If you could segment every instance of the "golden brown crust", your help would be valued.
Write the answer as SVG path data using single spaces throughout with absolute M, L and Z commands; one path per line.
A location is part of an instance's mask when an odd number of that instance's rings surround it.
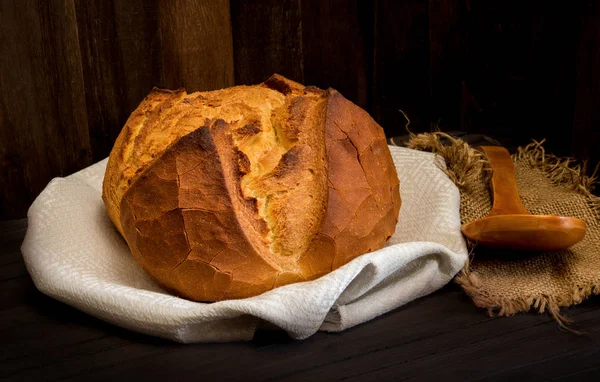
M 236 176 L 236 165 L 233 153 L 221 152 L 218 148 L 221 139 L 227 139 L 225 121 L 217 120 L 181 138 L 162 155 L 126 192 L 121 205 L 122 219 L 126 239 L 135 258 L 147 272 L 167 288 L 189 299 L 204 300 L 215 300 L 241 297 L 246 293 L 260 293 L 275 282 L 277 269 L 265 261 L 265 248 L 261 233 L 261 223 L 255 216 L 255 205 L 242 196 L 240 188 L 235 186 Z M 251 272 L 235 272 L 239 267 L 253 270 Z
M 330 88 L 329 92 L 326 123 L 326 140 L 328 160 L 328 206 L 325 221 L 311 247 L 299 261 L 299 270 L 306 279 L 315 278 L 338 268 L 359 255 L 382 248 L 395 231 L 399 210 L 401 205 L 398 176 L 388 148 L 383 130 L 366 112 L 346 99 L 336 91 Z
M 340 266 L 362 253 L 382 247 L 394 230 L 400 206 L 398 179 L 381 128 L 362 110 L 335 92 L 302 85 L 275 75 L 261 85 L 236 87 L 212 92 L 186 94 L 184 90 L 173 91 L 153 90 L 129 118 L 111 153 L 103 186 L 103 196 L 109 215 L 128 243 L 136 261 L 162 286 L 188 299 L 206 301 L 248 297 L 288 283 L 315 278 Z
M 106 205 L 109 216 L 122 235 L 123 231 L 120 221 L 119 203 L 133 176 L 140 173 L 144 170 L 144 164 L 149 161 L 145 156 L 146 152 L 140 144 L 136 145 L 144 135 L 143 128 L 150 126 L 152 122 L 160 120 L 159 116 L 164 113 L 162 108 L 166 109 L 186 93 L 183 89 L 173 91 L 155 88 L 151 92 L 141 103 L 128 119 L 116 141 L 110 155 L 103 185 L 103 199 Z

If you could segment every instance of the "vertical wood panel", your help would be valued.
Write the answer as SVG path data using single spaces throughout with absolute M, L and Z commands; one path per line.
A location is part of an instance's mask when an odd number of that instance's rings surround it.
M 156 61 L 152 54 L 151 40 L 156 33 L 156 19 L 145 17 L 148 13 L 144 12 L 144 4 L 152 5 L 152 2 L 115 2 L 111 0 L 95 2 L 76 0 L 77 22 L 85 85 L 85 90 L 90 140 L 92 147 L 94 162 L 107 156 L 128 115 L 148 92 L 156 82 L 152 67 Z M 127 3 L 128 9 L 116 9 L 115 5 Z M 152 27 L 144 28 L 149 23 Z
M 369 96 L 372 77 L 373 45 L 373 14 L 374 6 L 372 1 L 342 0 L 323 1 L 317 0 L 302 0 L 302 37 L 305 84 L 325 88 L 332 87 L 341 92 L 345 97 L 364 108 L 368 108 Z
M 405 120 L 399 109 L 409 114 L 412 131 L 428 131 L 439 119 L 441 129 L 483 133 L 521 145 L 533 139 L 547 138 L 547 150 L 560 155 L 573 155 L 597 163 L 600 158 L 600 114 L 597 106 L 600 101 L 600 31 L 600 11 L 597 1 L 578 2 L 567 6 L 545 2 L 445 0 L 440 1 L 344 0 L 323 1 L 307 0 L 259 1 L 223 0 L 206 1 L 178 0 L 84 1 L 80 0 L 30 1 L 2 0 L 0 4 L 0 218 L 23 217 L 30 203 L 52 177 L 69 174 L 107 156 L 126 118 L 153 86 L 172 88 L 185 87 L 188 91 L 218 89 L 236 84 L 255 84 L 276 72 L 311 86 L 333 87 L 370 112 L 390 136 L 405 134 Z
M 534 3 L 532 28 L 530 29 L 532 58 L 527 68 L 532 80 L 528 85 L 527 92 L 532 105 L 528 109 L 531 118 L 530 125 L 536 127 L 530 130 L 539 137 L 547 139 L 546 147 L 551 152 L 560 156 L 573 156 L 572 145 L 573 136 L 572 131 L 575 93 L 576 89 L 576 70 L 579 22 L 579 18 L 582 8 L 580 3 L 574 3 L 565 8 L 562 4 L 549 3 L 544 0 Z M 522 125 L 512 132 L 516 135 L 530 128 L 528 125 Z
M 134 109 L 153 87 L 159 85 L 160 77 L 160 57 L 161 49 L 158 28 L 158 18 L 156 0 L 130 0 L 126 1 L 114 1 L 114 20 L 116 32 L 116 39 L 115 43 L 119 49 L 119 67 L 114 69 L 121 72 L 120 78 L 124 89 L 120 107 L 126 110 L 128 115 Z M 121 126 L 126 122 L 122 120 Z
M 430 118 L 442 131 L 456 130 L 461 129 L 461 122 L 462 81 L 463 75 L 462 68 L 464 57 L 461 41 L 463 24 L 462 19 L 464 15 L 464 2 L 459 0 L 429 0 L 429 41 L 430 91 L 431 101 Z
M 548 138 L 547 148 L 560 155 L 569 155 L 571 136 L 568 132 L 571 124 L 574 86 L 574 71 L 578 5 L 566 7 L 559 4 L 543 2 L 517 2 L 508 4 L 503 1 L 488 2 L 469 2 L 465 18 L 467 32 L 463 39 L 465 51 L 464 70 L 465 97 L 480 109 L 471 108 L 472 114 L 467 118 L 472 122 L 472 126 L 463 126 L 466 130 L 479 132 L 510 140 L 518 144 L 527 144 L 533 139 Z
M 257 0 L 231 0 L 231 6 L 234 54 L 235 60 L 235 83 L 239 85 L 250 85 L 262 82 L 275 72 L 295 81 L 304 82 L 301 8 L 300 0 L 287 0 L 272 2 Z
M 409 117 L 411 121 L 410 127 L 412 131 L 428 131 L 430 127 L 429 106 L 429 19 L 427 2 L 416 0 L 399 1 L 385 0 L 377 0 L 375 11 L 375 30 L 373 112 L 374 117 L 382 126 L 388 136 L 405 134 L 406 120 L 399 110 L 403 110 Z
M 589 175 L 600 162 L 600 30 L 600 4 L 596 1 L 587 1 L 582 11 L 577 58 L 577 91 L 575 97 L 573 132 L 573 151 L 578 158 L 589 159 Z
M 230 9 L 228 0 L 197 1 L 191 0 L 170 0 L 168 1 L 157 1 L 158 7 L 160 45 L 161 49 L 161 69 L 160 86 L 168 88 L 185 87 L 187 91 L 212 90 L 234 85 L 233 47 Z
M 0 160 L 2 171 L 0 214 L 3 218 L 24 216 L 28 206 L 52 177 L 69 174 L 107 156 L 127 117 L 153 86 L 172 88 L 184 87 L 189 91 L 217 89 L 233 85 L 233 53 L 229 1 L 225 0 L 202 2 L 187 0 L 151 1 L 64 1 L 1 2 L 0 8 Z
M 83 78 L 78 45 L 75 9 L 73 1 L 1 1 L 0 6 L 0 162 L 1 166 L 0 199 L 0 216 L 7 218 L 23 217 L 31 201 L 43 188 L 52 177 L 66 175 L 91 163 L 90 143 L 88 137 Z
M 128 116 L 150 90 L 155 86 L 173 89 L 183 87 L 189 91 L 217 89 L 233 85 L 233 57 L 229 10 L 227 1 L 198 2 L 185 0 L 153 1 L 138 0 L 125 2 L 112 0 L 93 2 L 76 0 L 79 37 L 85 80 L 90 135 L 95 161 L 106 157 Z

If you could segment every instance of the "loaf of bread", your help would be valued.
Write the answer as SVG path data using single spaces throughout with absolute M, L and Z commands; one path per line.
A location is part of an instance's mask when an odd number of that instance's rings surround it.
M 121 132 L 110 155 L 103 184 L 103 199 L 109 216 L 126 241 L 137 263 L 164 288 L 184 298 L 197 301 L 213 301 L 250 297 L 289 283 L 315 279 L 341 266 L 360 255 L 383 247 L 395 229 L 400 207 L 399 180 L 381 127 L 363 110 L 346 99 L 336 91 L 304 86 L 275 74 L 263 84 L 188 94 L 183 90 L 153 90 L 131 115 Z

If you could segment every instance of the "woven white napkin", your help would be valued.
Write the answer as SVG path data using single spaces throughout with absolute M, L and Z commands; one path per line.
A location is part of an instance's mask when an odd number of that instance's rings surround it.
M 125 242 L 112 224 L 105 211 L 101 198 L 101 185 L 106 165 L 104 160 L 68 177 L 53 179 L 32 205 L 28 213 L 29 225 L 22 249 L 27 268 L 36 286 L 41 292 L 103 320 L 135 331 L 186 343 L 251 340 L 258 323 L 264 320 L 285 330 L 295 339 L 304 339 L 319 330 L 340 331 L 372 319 L 419 297 L 429 294 L 446 284 L 463 266 L 467 258 L 467 250 L 460 231 L 459 191 L 435 164 L 433 154 L 396 147 L 389 147 L 400 177 L 402 205 L 397 229 L 386 248 L 361 256 L 333 272 L 316 280 L 283 286 L 253 298 L 208 304 L 188 301 L 169 294 L 156 285 L 134 261 Z

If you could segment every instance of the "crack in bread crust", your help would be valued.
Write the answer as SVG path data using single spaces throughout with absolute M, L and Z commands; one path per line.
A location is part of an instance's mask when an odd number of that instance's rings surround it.
M 238 148 L 249 158 L 250 171 L 242 177 L 241 186 L 244 196 L 257 200 L 258 214 L 268 225 L 268 232 L 265 237 L 271 253 L 275 255 L 298 258 L 308 249 L 312 238 L 320 226 L 323 214 L 321 210 L 326 198 L 323 185 L 327 178 L 325 163 L 324 128 L 325 99 L 321 92 L 308 97 L 301 92 L 288 86 L 286 101 L 283 105 L 264 114 L 261 125 L 263 129 L 250 138 L 246 135 L 242 135 L 243 139 L 236 142 Z M 305 210 L 304 214 L 290 213 L 294 209 L 294 204 L 302 204 Z
M 316 278 L 342 265 L 366 251 L 380 248 L 394 231 L 400 205 L 398 180 L 382 129 L 365 112 L 333 90 L 324 91 L 315 87 L 306 87 L 276 75 L 259 85 L 236 87 L 209 92 L 186 94 L 184 90 L 168 91 L 155 89 L 132 114 L 115 144 L 108 163 L 103 186 L 103 199 L 110 217 L 126 240 L 136 261 L 164 288 L 191 300 L 212 301 L 253 296 L 278 286 Z

